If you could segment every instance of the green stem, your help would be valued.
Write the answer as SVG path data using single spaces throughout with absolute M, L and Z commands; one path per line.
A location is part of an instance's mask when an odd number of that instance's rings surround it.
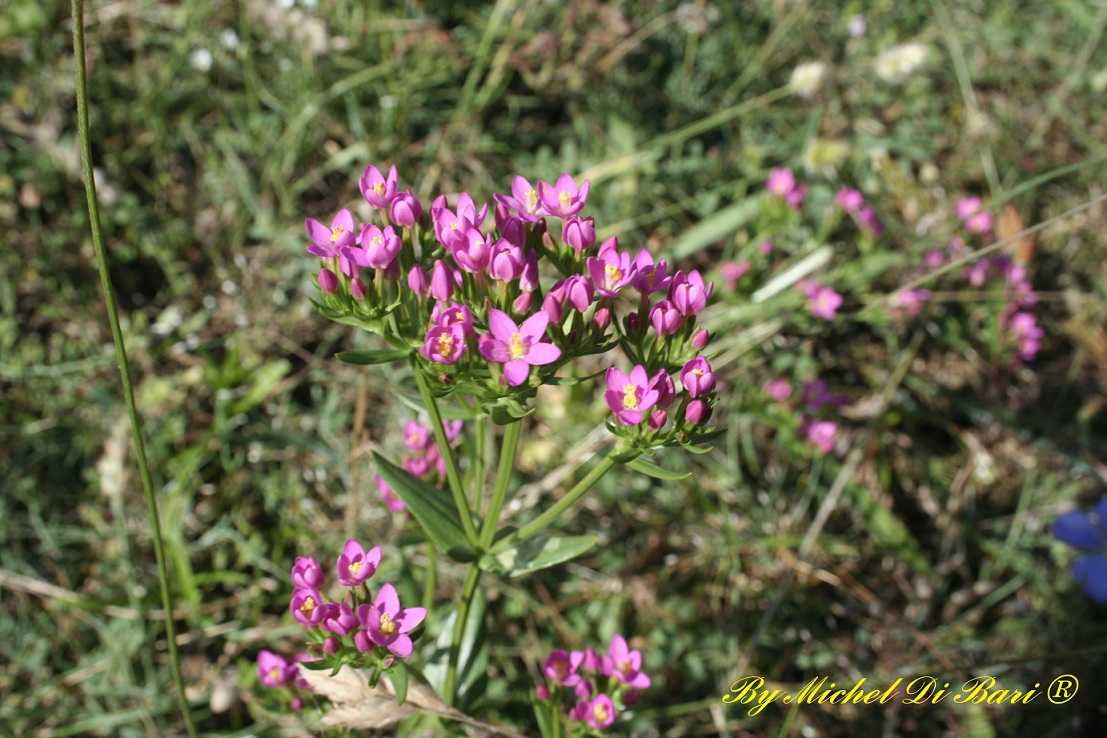
M 492 543 L 500 514 L 505 500 L 515 459 L 522 423 L 520 419 L 505 426 L 491 504 L 484 521 L 480 537 L 480 545 L 482 549 L 486 548 Z
M 473 465 L 472 488 L 473 494 L 472 507 L 480 514 L 483 503 L 485 468 L 485 459 L 487 448 L 487 416 L 480 414 L 475 419 L 475 456 Z
M 529 523 L 525 525 L 515 534 L 504 539 L 490 550 L 494 553 L 505 550 L 534 535 L 545 529 L 557 519 L 561 514 L 578 500 L 616 464 L 614 456 L 616 452 L 614 449 L 605 455 L 593 469 L 582 479 L 560 500 Z
M 124 399 L 128 412 L 139 472 L 145 495 L 159 577 L 159 587 L 162 606 L 165 613 L 166 635 L 172 675 L 175 683 L 177 700 L 189 736 L 193 738 L 197 735 L 190 708 L 184 689 L 173 617 L 173 602 L 169 588 L 169 578 L 156 498 L 143 442 L 125 346 L 112 287 L 103 236 L 92 167 L 87 84 L 85 64 L 84 13 L 83 0 L 73 0 L 72 6 L 79 137 L 81 146 L 83 171 L 90 218 L 90 224 L 99 273 L 120 373 Z
M 478 538 L 469 507 L 465 498 L 456 459 L 446 437 L 440 412 L 424 376 L 414 357 L 412 363 L 413 372 L 430 419 L 433 432 L 441 455 L 445 463 L 449 486 L 467 539 L 473 546 L 477 546 Z
M 427 540 L 427 560 L 424 577 L 424 587 L 422 605 L 428 611 L 432 609 L 436 585 L 437 563 L 437 549 L 433 541 Z
M 456 701 L 457 675 L 461 646 L 469 611 L 477 586 L 481 571 L 478 565 L 475 561 L 469 565 L 466 578 L 456 614 L 448 658 L 444 698 L 452 707 Z

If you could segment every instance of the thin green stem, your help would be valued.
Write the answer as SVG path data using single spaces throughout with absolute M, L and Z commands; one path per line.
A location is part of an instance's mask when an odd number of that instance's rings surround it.
M 84 18 L 83 0 L 73 0 L 72 6 L 79 137 L 81 146 L 83 171 L 90 218 L 90 224 L 100 277 L 120 373 L 124 399 L 128 412 L 138 468 L 145 495 L 159 577 L 159 586 L 162 606 L 165 613 L 166 635 L 170 664 L 180 710 L 189 736 L 195 738 L 197 734 L 190 708 L 184 689 L 173 617 L 173 602 L 169 588 L 169 578 L 156 498 L 143 442 L 125 346 L 110 278 L 106 249 L 104 242 L 92 168 L 87 83 L 85 63 Z
M 480 514 L 483 503 L 484 484 L 488 426 L 487 416 L 480 414 L 475 419 L 475 457 L 473 461 L 472 489 L 473 493 L 472 507 Z
M 470 607 L 477 588 L 481 571 L 478 565 L 475 561 L 469 565 L 461 596 L 455 618 L 448 659 L 445 683 L 445 698 L 452 707 L 456 701 L 457 675 L 462 641 Z
M 560 515 L 577 501 L 617 463 L 614 457 L 616 453 L 614 449 L 603 457 L 595 467 L 582 479 L 560 500 L 529 523 L 525 525 L 516 533 L 504 539 L 492 549 L 493 553 L 504 550 L 544 530 L 557 519 Z
M 472 519 L 471 512 L 465 497 L 456 459 L 446 436 L 441 414 L 424 376 L 413 357 L 412 369 L 425 406 L 429 415 L 433 432 L 441 455 L 446 465 L 448 483 L 467 539 L 472 545 L 477 546 L 478 538 Z
M 522 423 L 520 419 L 505 426 L 491 504 L 484 521 L 480 537 L 480 545 L 482 549 L 487 548 L 492 542 L 498 523 L 499 516 L 506 498 L 507 490 L 514 465 Z
M 424 576 L 424 587 L 422 605 L 425 609 L 429 610 L 433 607 L 437 575 L 437 549 L 433 541 L 427 540 L 427 561 Z

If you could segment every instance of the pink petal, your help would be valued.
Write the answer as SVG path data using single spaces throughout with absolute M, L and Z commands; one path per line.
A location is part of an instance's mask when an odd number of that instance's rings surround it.
M 391 616 L 400 611 L 400 604 L 398 596 L 395 589 L 392 584 L 386 583 L 380 589 L 377 596 L 374 601 L 374 607 L 383 607 L 383 610 Z
M 389 651 L 399 658 L 406 658 L 411 655 L 413 648 L 413 644 L 409 636 L 403 635 L 398 635 L 394 641 L 387 645 Z
M 497 339 L 501 341 L 509 341 L 515 333 L 519 332 L 517 325 L 513 322 L 507 314 L 500 310 L 493 308 L 489 310 L 488 323 L 491 334 Z
M 502 340 L 498 340 L 488 335 L 482 335 L 478 340 L 478 347 L 482 356 L 489 361 L 500 363 L 506 362 L 510 360 L 510 355 L 507 343 Z
M 549 321 L 549 317 L 547 313 L 540 311 L 530 317 L 519 327 L 518 331 L 522 336 L 536 341 L 541 338 L 545 331 Z
M 556 361 L 561 355 L 561 350 L 556 346 L 550 343 L 534 343 L 527 352 L 525 359 L 530 365 L 545 365 Z
M 507 362 L 504 366 L 504 375 L 509 385 L 514 386 L 518 386 L 524 383 L 528 379 L 530 366 L 525 360 L 519 359 L 515 359 Z

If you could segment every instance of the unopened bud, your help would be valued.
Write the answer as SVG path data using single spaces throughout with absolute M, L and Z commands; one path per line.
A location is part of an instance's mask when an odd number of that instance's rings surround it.
M 706 420 L 710 414 L 710 410 L 704 401 L 696 399 L 689 402 L 685 412 L 685 419 L 693 425 L 697 425 Z
M 351 295 L 357 300 L 364 300 L 367 294 L 367 288 L 360 278 L 355 277 L 351 281 L 350 285 L 351 291 Z
M 321 289 L 326 293 L 334 292 L 338 286 L 338 279 L 336 274 L 328 268 L 322 268 L 318 275 L 318 282 Z
M 648 426 L 651 431 L 659 431 L 665 424 L 667 420 L 667 413 L 663 410 L 654 410 L 649 416 L 647 423 Z
M 341 649 L 341 644 L 338 638 L 332 636 L 326 638 L 323 644 L 323 653 L 330 655 L 336 655 Z
M 709 334 L 707 330 L 701 328 L 693 334 L 691 343 L 696 350 L 700 350 L 705 347 L 709 340 Z
M 611 310 L 605 307 L 596 310 L 593 319 L 593 323 L 597 329 L 604 331 L 609 327 L 611 320 Z

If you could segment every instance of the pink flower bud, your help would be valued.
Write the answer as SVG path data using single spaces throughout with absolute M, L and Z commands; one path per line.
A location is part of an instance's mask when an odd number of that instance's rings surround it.
M 532 302 L 532 292 L 522 292 L 513 302 L 513 311 L 518 315 L 524 315 L 530 312 Z
M 319 287 L 326 293 L 333 293 L 338 287 L 338 279 L 335 273 L 329 269 L 324 268 L 319 271 L 318 278 Z
M 705 402 L 699 399 L 690 401 L 685 412 L 685 418 L 687 422 L 692 424 L 697 425 L 706 420 L 710 416 L 710 411 Z
M 768 255 L 772 253 L 773 249 L 773 245 L 771 241 L 767 240 L 759 245 L 758 249 L 761 255 Z
M 355 277 L 350 281 L 351 295 L 357 300 L 364 300 L 367 294 L 367 288 L 360 278 Z
M 454 281 L 450 269 L 443 260 L 439 259 L 434 262 L 431 279 L 431 294 L 435 299 L 443 301 L 448 300 L 453 294 Z
M 412 229 L 422 214 L 422 205 L 410 190 L 397 194 L 390 206 L 390 217 L 394 223 L 407 228 Z
M 606 308 L 599 308 L 595 313 L 593 317 L 593 324 L 598 330 L 603 331 L 607 329 L 611 321 L 611 310 L 605 307 Z
M 304 699 L 298 696 L 292 699 L 289 704 L 290 709 L 297 712 L 301 711 L 304 705 Z
M 660 430 L 665 424 L 667 420 L 667 413 L 663 410 L 658 409 L 652 412 L 648 418 L 647 425 L 650 430 L 655 432 Z
M 694 349 L 700 350 L 705 347 L 709 340 L 709 332 L 705 329 L 701 328 L 694 333 L 691 342 Z
M 547 686 L 543 685 L 538 685 L 535 689 L 535 694 L 537 699 L 541 701 L 547 701 L 550 696 L 550 692 Z
M 329 655 L 335 655 L 341 648 L 341 644 L 338 638 L 330 636 L 325 639 L 323 646 L 323 652 Z
M 425 297 L 428 293 L 429 287 L 429 283 L 427 275 L 425 271 L 419 264 L 414 264 L 409 272 L 407 282 L 410 289 L 421 297 Z
M 564 242 L 568 244 L 578 253 L 593 246 L 596 240 L 596 236 L 593 218 L 582 218 L 578 216 L 567 219 L 564 224 L 562 237 Z

